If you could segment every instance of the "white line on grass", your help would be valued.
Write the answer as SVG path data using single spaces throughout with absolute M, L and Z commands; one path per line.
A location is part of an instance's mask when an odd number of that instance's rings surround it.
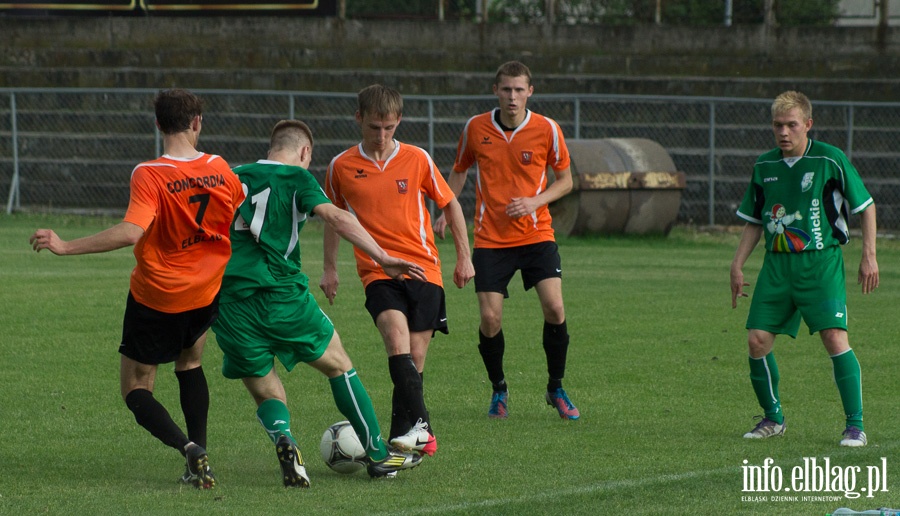
M 678 474 L 667 474 L 643 478 L 600 482 L 596 484 L 539 492 L 530 495 L 483 500 L 479 501 L 437 506 L 421 507 L 408 511 L 403 514 L 425 514 L 459 512 L 465 513 L 472 510 L 503 506 L 514 503 L 535 502 L 556 498 L 562 495 L 580 495 L 598 492 L 610 492 L 681 481 L 702 477 L 714 476 L 732 473 L 739 474 L 740 466 L 736 465 L 716 469 L 691 471 Z M 852 455 L 854 451 L 847 449 L 838 449 L 829 457 L 838 458 Z M 900 442 L 895 442 L 877 446 L 880 451 L 886 452 L 900 446 Z M 393 512 L 376 514 L 397 514 Z
M 686 480 L 694 478 L 717 475 L 740 471 L 739 466 L 696 471 L 677 474 L 669 474 L 639 479 L 608 481 L 595 484 L 571 488 L 557 489 L 550 491 L 539 492 L 529 496 L 517 496 L 513 498 L 501 498 L 447 505 L 422 507 L 409 511 L 404 511 L 404 514 L 425 514 L 434 513 L 465 512 L 473 510 L 507 505 L 513 503 L 520 504 L 524 502 L 541 501 L 567 495 L 580 495 L 603 491 L 613 491 Z

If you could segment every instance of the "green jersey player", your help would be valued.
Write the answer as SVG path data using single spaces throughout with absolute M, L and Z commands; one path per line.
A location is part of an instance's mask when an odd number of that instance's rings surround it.
M 751 382 L 764 415 L 745 438 L 765 438 L 783 434 L 786 426 L 778 389 L 779 372 L 772 352 L 776 335 L 784 334 L 796 337 L 802 316 L 812 334 L 818 331 L 832 362 L 834 374 L 846 416 L 846 425 L 840 442 L 841 446 L 863 446 L 867 443 L 863 425 L 860 365 L 848 341 L 845 279 L 843 256 L 840 246 L 849 240 L 847 220 L 851 213 L 860 215 L 863 249 L 858 278 L 864 294 L 878 287 L 879 275 L 876 257 L 876 220 L 874 203 L 853 166 L 840 149 L 807 137 L 813 124 L 810 100 L 800 92 L 788 91 L 778 96 L 772 104 L 773 130 L 778 147 L 760 156 L 755 164 L 751 181 L 737 214 L 747 222 L 731 266 L 732 307 L 737 307 L 737 297 L 747 297 L 742 267 L 764 233 L 766 253 L 751 303 L 747 323 Z
M 298 238 L 309 213 L 319 216 L 339 234 L 367 253 L 391 278 L 402 279 L 403 275 L 425 280 L 421 266 L 388 255 L 361 226 L 353 215 L 333 206 L 307 168 L 311 162 L 312 134 L 307 125 L 297 120 L 284 120 L 274 126 L 267 159 L 235 169 L 247 198 L 237 211 L 231 230 L 232 254 L 224 275 L 220 298 L 220 314 L 213 327 L 224 355 L 223 376 L 242 380 L 257 404 L 257 417 L 275 445 L 285 487 L 309 487 L 309 479 L 291 429 L 285 391 L 274 367 L 276 357 L 289 372 L 299 362 L 307 363 L 327 376 L 338 409 L 352 425 L 366 450 L 369 476 L 378 477 L 416 466 L 422 459 L 417 455 L 389 451 L 384 444 L 372 404 L 330 320 L 320 309 L 308 288 L 308 278 L 301 270 L 301 251 Z

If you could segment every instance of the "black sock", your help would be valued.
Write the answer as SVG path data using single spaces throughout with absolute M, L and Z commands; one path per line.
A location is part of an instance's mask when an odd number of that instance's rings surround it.
M 561 324 L 557 325 L 545 322 L 543 329 L 543 346 L 547 360 L 548 375 L 549 377 L 547 389 L 550 392 L 554 391 L 562 386 L 562 380 L 564 377 L 569 339 L 566 322 L 564 320 Z
M 503 367 L 503 357 L 505 349 L 505 340 L 501 329 L 494 337 L 487 337 L 479 329 L 479 351 L 483 360 L 489 378 L 495 391 L 507 392 L 507 387 Z
M 426 407 L 426 417 L 424 421 L 428 424 L 429 431 L 434 435 L 435 433 L 431 424 L 430 415 Z M 424 372 L 420 372 L 419 375 L 422 381 L 423 389 L 423 393 L 424 391 Z
M 394 387 L 394 392 L 400 397 L 402 404 L 406 407 L 407 417 L 411 428 L 420 418 L 424 423 L 428 417 L 424 400 L 422 380 L 417 370 L 410 354 L 402 354 L 388 357 L 390 374 Z
M 154 398 L 152 393 L 145 389 L 135 389 L 128 394 L 125 399 L 126 406 L 132 411 L 138 424 L 146 429 L 155 437 L 168 446 L 177 449 L 183 456 L 185 453 L 184 448 L 190 441 L 171 418 L 167 410 Z
M 395 386 L 392 392 L 392 409 L 390 431 L 388 442 L 392 439 L 406 434 L 411 428 L 408 412 L 403 402 L 403 398 L 400 393 L 400 389 Z
M 182 410 L 186 423 L 188 438 L 193 442 L 204 448 L 207 448 L 207 428 L 209 404 L 209 393 L 207 381 L 201 366 L 193 369 L 175 372 L 180 388 L 180 401 Z

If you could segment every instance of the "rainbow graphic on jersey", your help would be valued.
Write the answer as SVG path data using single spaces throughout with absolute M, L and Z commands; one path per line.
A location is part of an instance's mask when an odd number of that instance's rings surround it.
M 809 235 L 800 229 L 789 227 L 785 227 L 783 233 L 776 234 L 773 238 L 772 252 L 785 252 L 798 253 L 804 250 L 811 239 Z
M 766 227 L 773 234 L 772 241 L 772 252 L 783 252 L 798 253 L 803 251 L 811 239 L 807 233 L 800 229 L 788 226 L 792 223 L 803 218 L 801 214 L 797 211 L 792 214 L 788 214 L 784 206 L 780 204 L 776 204 L 771 208 L 770 220 Z

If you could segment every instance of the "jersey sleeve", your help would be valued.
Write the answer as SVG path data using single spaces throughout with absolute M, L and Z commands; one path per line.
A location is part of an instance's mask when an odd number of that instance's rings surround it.
M 843 170 L 843 193 L 849 204 L 851 213 L 856 214 L 862 212 L 871 205 L 874 201 L 864 184 L 856 168 L 850 162 L 842 152 L 841 154 L 840 164 Z
M 438 169 L 433 160 L 424 149 L 416 147 L 416 149 L 420 154 L 419 159 L 419 166 L 423 172 L 420 183 L 420 187 L 426 194 L 431 199 L 436 203 L 437 207 L 442 209 L 453 200 L 454 195 L 448 184 Z
M 474 117 L 468 120 L 460 136 L 457 149 L 456 158 L 452 169 L 454 172 L 461 173 L 466 172 L 475 162 L 476 158 L 474 153 L 468 144 L 469 132 Z
M 339 172 L 341 165 L 341 161 L 340 159 L 342 154 L 333 158 L 328 167 L 325 179 L 325 193 L 329 200 L 336 206 L 346 210 L 346 204 L 344 203 L 340 193 L 339 176 Z
M 315 207 L 322 204 L 330 204 L 331 201 L 319 184 L 309 171 L 303 169 L 298 175 L 297 199 L 294 201 L 299 212 L 312 214 Z
M 763 223 L 762 216 L 762 212 L 765 202 L 765 196 L 762 188 L 757 182 L 752 180 L 746 190 L 740 206 L 736 213 L 740 218 L 750 223 L 760 225 Z
M 133 170 L 130 182 L 130 195 L 129 204 L 125 214 L 124 221 L 137 225 L 146 231 L 155 219 L 159 210 L 159 200 L 148 168 L 139 165 Z
M 569 152 L 562 132 L 557 123 L 553 120 L 548 118 L 547 120 L 550 124 L 552 129 L 551 133 L 550 150 L 548 157 L 548 163 L 552 169 L 558 172 L 563 170 L 569 167 L 571 162 Z

